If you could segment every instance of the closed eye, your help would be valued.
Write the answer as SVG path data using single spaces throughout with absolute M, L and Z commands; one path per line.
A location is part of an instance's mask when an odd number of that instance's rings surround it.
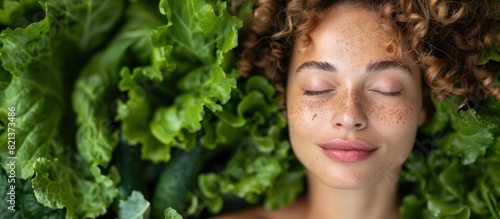
M 309 96 L 317 96 L 322 94 L 327 93 L 333 90 L 314 91 L 304 90 L 304 95 Z
M 401 91 L 393 92 L 388 92 L 376 91 L 379 93 L 385 96 L 398 96 L 402 95 L 402 92 Z

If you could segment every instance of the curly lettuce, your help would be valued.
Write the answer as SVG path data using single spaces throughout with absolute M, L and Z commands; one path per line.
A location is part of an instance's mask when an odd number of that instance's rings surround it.
M 411 154 L 409 159 L 405 165 L 406 169 L 402 175 L 402 180 L 416 183 L 418 185 L 411 194 L 404 197 L 403 204 L 400 209 L 403 218 L 499 218 L 500 178 L 496 171 L 500 166 L 498 158 L 500 146 L 499 136 L 500 132 L 500 116 L 496 114 L 500 108 L 500 103 L 490 98 L 485 101 L 481 109 L 457 112 L 457 105 L 451 100 L 434 101 L 436 112 L 432 120 L 420 130 L 431 138 L 435 146 L 427 156 L 417 152 Z M 419 145 L 417 140 L 417 150 Z
M 117 193 L 116 185 L 119 181 L 111 169 L 102 174 L 99 164 L 106 166 L 105 162 L 97 161 L 84 162 L 74 146 L 74 136 L 75 122 L 71 121 L 73 113 L 70 107 L 70 91 L 81 64 L 74 60 L 83 59 L 95 49 L 102 44 L 121 15 L 122 1 L 112 1 L 102 4 L 95 4 L 91 1 L 45 1 L 40 3 L 44 10 L 45 18 L 26 27 L 13 30 L 8 28 L 0 33 L 0 59 L 2 63 L 2 77 L 3 81 L 0 105 L 0 121 L 7 121 L 6 108 L 15 107 L 16 141 L 16 176 L 25 180 L 32 179 L 33 193 L 39 203 L 53 209 L 66 208 L 66 218 L 83 217 L 96 217 L 105 213 Z M 1 147 L 0 151 L 3 168 L 7 169 L 7 147 Z M 7 145 L 7 132 L 3 131 L 0 137 L 1 145 Z M 102 24 L 99 28 L 92 28 L 89 23 Z M 102 157 L 110 157 L 112 152 L 108 150 Z

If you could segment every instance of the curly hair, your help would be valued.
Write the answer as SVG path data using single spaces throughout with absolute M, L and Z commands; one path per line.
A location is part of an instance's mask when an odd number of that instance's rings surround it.
M 254 19 L 248 27 L 241 32 L 240 41 L 242 49 L 237 65 L 242 75 L 247 76 L 258 74 L 264 75 L 271 80 L 279 93 L 284 94 L 288 64 L 294 41 L 299 40 L 308 40 L 307 34 L 318 24 L 329 8 L 336 4 L 343 3 L 358 4 L 375 10 L 380 13 L 381 17 L 389 22 L 384 26 L 396 34 L 388 46 L 396 57 L 401 56 L 403 46 L 409 50 L 411 56 L 415 58 L 423 73 L 423 78 L 430 89 L 439 98 L 444 98 L 451 95 L 460 96 L 461 104 L 458 108 L 465 110 L 476 107 L 489 95 L 500 101 L 500 85 L 495 77 L 495 73 L 499 68 L 499 63 L 493 62 L 478 66 L 480 59 L 491 50 L 500 49 L 500 1 L 477 0 L 473 1 L 467 0 L 329 0 L 258 0 L 254 6 Z

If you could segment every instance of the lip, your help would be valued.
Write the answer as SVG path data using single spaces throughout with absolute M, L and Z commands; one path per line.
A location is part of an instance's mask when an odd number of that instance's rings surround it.
M 350 163 L 359 162 L 368 159 L 378 148 L 375 146 L 366 142 L 358 140 L 352 140 L 332 139 L 319 145 L 324 153 L 330 158 L 337 161 Z

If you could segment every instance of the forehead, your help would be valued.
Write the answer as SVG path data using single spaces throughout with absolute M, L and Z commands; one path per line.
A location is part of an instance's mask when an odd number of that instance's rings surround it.
M 405 45 L 404 41 L 400 38 L 395 25 L 388 20 L 382 17 L 381 13 L 372 9 L 367 6 L 358 4 L 338 4 L 333 6 L 323 14 L 317 25 L 308 33 L 304 36 L 296 40 L 292 50 L 290 66 L 290 71 L 295 71 L 300 64 L 306 61 L 317 60 L 328 61 L 336 66 L 341 70 L 348 70 L 342 67 L 354 67 L 358 68 L 366 65 L 372 63 L 389 60 L 411 66 L 412 72 L 418 72 L 422 71 L 417 66 L 418 61 Z
M 340 48 L 344 50 L 364 50 L 375 47 L 387 49 L 395 37 L 394 32 L 391 30 L 389 21 L 383 19 L 378 13 L 365 6 L 357 4 L 338 4 L 329 9 L 315 28 L 307 34 L 307 40 L 298 40 L 295 48 L 303 50 L 307 47 L 309 51 L 314 48 L 326 51 L 334 49 L 337 50 Z M 336 51 L 344 53 L 348 51 Z
M 332 7 L 326 14 L 318 25 L 309 35 L 313 36 L 325 31 L 329 32 L 344 40 L 350 39 L 364 42 L 382 37 L 387 40 L 389 39 L 391 34 L 384 25 L 388 25 L 387 21 L 382 19 L 378 13 L 374 11 L 358 5 L 348 5 L 343 4 Z
M 390 61 L 400 63 L 411 67 L 412 72 L 420 72 L 420 69 L 416 66 L 417 61 L 412 54 L 404 45 L 402 40 L 396 32 L 395 26 L 388 20 L 382 17 L 381 13 L 373 10 L 366 6 L 355 4 L 338 4 L 329 9 L 321 18 L 317 25 L 304 37 L 296 41 L 292 53 L 290 68 L 291 71 L 296 71 L 301 64 L 308 61 L 326 61 L 336 66 L 339 71 L 351 70 L 355 69 L 366 68 L 368 64 L 384 61 Z

